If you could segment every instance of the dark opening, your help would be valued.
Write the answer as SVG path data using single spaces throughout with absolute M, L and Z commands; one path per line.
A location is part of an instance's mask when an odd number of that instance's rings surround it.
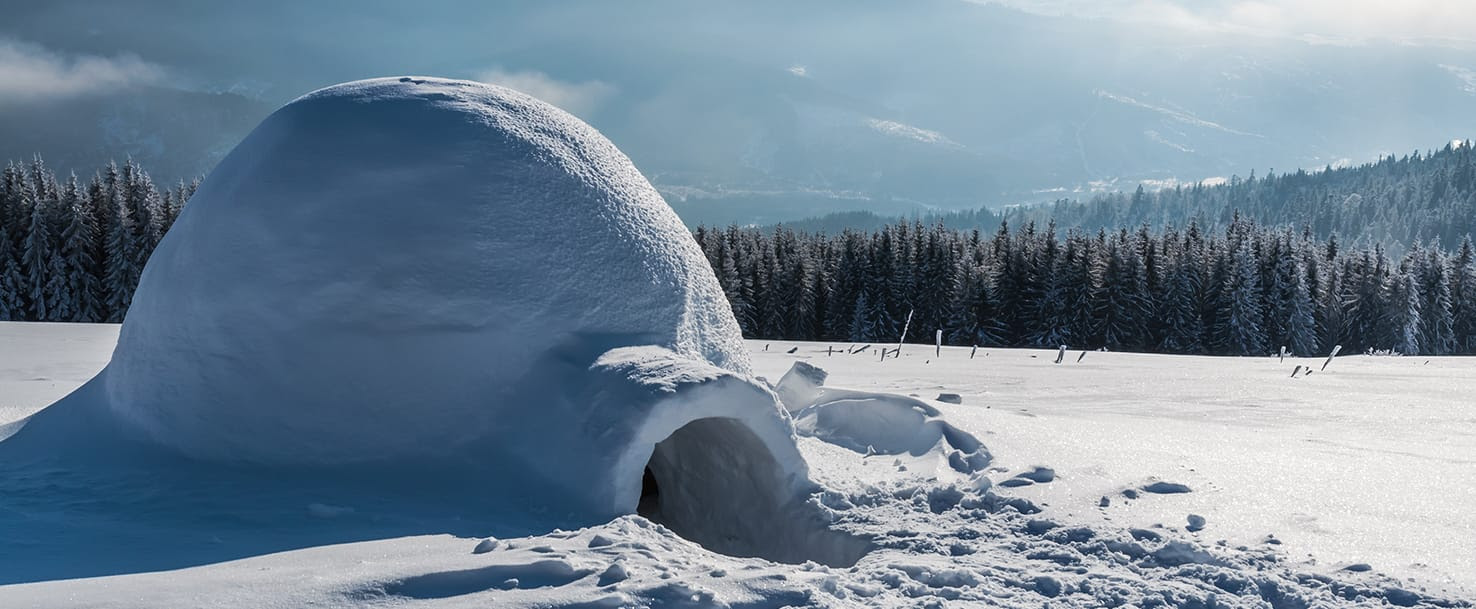
M 745 425 L 731 418 L 706 418 L 686 424 L 656 446 L 643 474 L 639 514 L 710 550 L 735 556 L 760 557 L 778 562 L 801 563 L 810 560 L 832 566 L 851 566 L 871 548 L 864 539 L 828 528 L 820 514 L 802 498 L 792 497 L 782 469 L 762 441 Z
M 644 469 L 642 484 L 642 490 L 639 502 L 638 513 L 651 518 L 659 507 L 659 488 L 656 479 L 649 466 Z

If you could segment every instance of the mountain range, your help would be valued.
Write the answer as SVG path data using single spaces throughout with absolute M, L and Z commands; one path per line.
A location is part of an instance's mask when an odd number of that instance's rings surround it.
M 89 58 L 131 58 L 154 68 L 143 78 L 59 96 L 7 96 L 0 85 L 0 159 L 43 154 L 54 166 L 89 169 L 109 158 L 134 157 L 164 182 L 204 174 L 269 111 L 308 90 L 347 80 L 393 74 L 433 74 L 506 84 L 559 104 L 602 131 L 627 152 L 689 224 L 770 223 L 850 210 L 895 214 L 1018 204 L 1114 190 L 1222 180 L 1251 170 L 1335 167 L 1435 147 L 1476 133 L 1476 51 L 1461 45 L 1377 40 L 1339 43 L 1245 33 L 1191 31 L 1149 24 L 1036 13 L 956 0 L 779 2 L 482 2 L 447 0 L 411 7 L 385 0 L 307 3 L 272 0 L 210 10 L 174 0 L 122 3 L 82 0 L 19 6 L 0 27 L 0 38 L 75 65 Z

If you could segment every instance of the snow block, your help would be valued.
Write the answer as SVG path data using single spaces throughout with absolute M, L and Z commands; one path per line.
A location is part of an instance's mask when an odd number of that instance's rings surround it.
M 785 408 L 791 412 L 799 410 L 811 404 L 820 394 L 821 390 L 828 375 L 823 369 L 803 361 L 795 361 L 791 367 L 775 386 L 775 390 Z

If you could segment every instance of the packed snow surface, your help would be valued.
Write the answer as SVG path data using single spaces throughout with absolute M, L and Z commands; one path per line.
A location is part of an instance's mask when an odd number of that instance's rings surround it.
M 682 223 L 626 157 L 598 132 L 562 110 L 512 90 L 480 83 L 424 78 L 388 78 L 336 85 L 301 97 L 272 114 L 212 171 L 148 263 L 102 385 L 109 406 L 125 424 L 193 456 L 219 460 L 301 464 L 339 464 L 392 458 L 453 456 L 470 444 L 526 446 L 526 433 L 509 412 L 540 413 L 543 393 L 556 390 L 549 368 L 574 359 L 586 367 L 607 348 L 652 344 L 739 374 L 748 372 L 748 357 L 720 287 Z M 508 345 L 541 345 L 536 351 L 511 350 Z
M 38 510 L 46 498 L 0 494 L 0 509 L 39 520 L 60 519 L 90 535 L 0 541 L 0 607 L 351 606 L 466 607 L 1023 607 L 1062 606 L 1213 607 L 1469 606 L 1476 593 L 1476 519 L 1472 515 L 1476 425 L 1466 398 L 1475 360 L 1343 356 L 1312 377 L 1288 379 L 1293 361 L 1090 353 L 1078 364 L 1056 364 L 1048 351 L 944 349 L 940 358 L 928 346 L 906 347 L 897 359 L 827 354 L 826 344 L 750 342 L 755 372 L 779 380 L 800 360 L 816 368 L 804 410 L 832 395 L 861 395 L 896 408 L 924 406 L 907 425 L 946 422 L 988 448 L 989 466 L 973 475 L 948 465 L 955 449 L 945 437 L 926 450 L 886 454 L 806 436 L 799 448 L 821 488 L 813 497 L 840 529 L 870 540 L 874 547 L 852 566 L 791 565 L 714 553 L 641 516 L 624 516 L 579 530 L 478 524 L 457 530 L 380 526 L 402 506 L 378 496 L 325 499 L 326 488 L 302 493 L 297 514 L 241 511 L 183 517 L 151 538 L 130 539 L 75 506 Z M 75 371 L 64 378 L 78 385 L 115 338 L 110 327 L 0 324 L 0 387 L 26 382 L 37 369 L 8 351 L 21 344 L 47 369 Z M 148 554 L 199 550 L 182 540 L 197 537 L 214 546 L 246 546 L 253 537 L 296 536 L 300 543 L 237 553 L 238 560 L 195 560 L 182 570 L 155 573 Z M 112 577 L 25 576 L 24 563 L 63 554 L 79 564 L 111 552 L 141 563 Z M 616 367 L 662 359 L 638 348 L 611 356 Z M 8 403 L 11 418 L 45 405 L 48 394 Z M 64 473 L 20 471 L 48 480 L 48 494 L 69 483 Z M 962 395 L 959 406 L 917 398 L 941 393 Z M 853 421 L 853 437 L 883 430 Z M 1174 484 L 1189 492 L 1156 494 Z
M 0 426 L 0 485 L 1 537 L 20 547 L 109 539 L 114 545 L 83 557 L 48 548 L 0 571 L 0 582 L 171 568 L 327 543 L 491 528 L 507 535 L 589 525 L 636 512 L 714 551 L 794 563 L 854 564 L 870 544 L 828 527 L 787 416 L 772 390 L 753 377 L 737 324 L 703 254 L 674 213 L 621 152 L 595 130 L 562 110 L 508 89 L 472 82 L 406 77 L 353 82 L 309 93 L 270 115 L 207 177 L 147 264 L 109 364 L 77 391 L 33 416 Z M 177 524 L 197 520 L 281 523 L 276 529 L 178 536 Z M 152 547 L 147 557 L 127 556 L 136 547 Z M 323 520 L 357 525 L 320 527 Z

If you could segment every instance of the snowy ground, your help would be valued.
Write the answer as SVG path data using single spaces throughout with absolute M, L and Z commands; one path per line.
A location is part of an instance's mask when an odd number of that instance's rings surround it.
M 1010 489 L 1008 493 L 1048 506 L 1057 517 L 1087 524 L 1183 526 L 1189 512 L 1209 521 L 1198 538 L 1251 545 L 1274 533 L 1288 557 L 1330 567 L 1366 562 L 1391 575 L 1476 585 L 1476 401 L 1476 358 L 1399 358 L 1354 356 L 1337 358 L 1324 372 L 1289 378 L 1295 365 L 1320 367 L 1323 359 L 1221 358 L 1102 353 L 1069 352 L 1062 365 L 1054 365 L 1055 351 L 982 350 L 970 361 L 968 349 L 946 349 L 935 359 L 932 347 L 908 346 L 901 361 L 824 354 L 824 344 L 802 344 L 796 354 L 784 353 L 797 344 L 756 343 L 756 373 L 776 378 L 799 356 L 830 372 L 829 385 L 917 395 L 930 400 L 941 392 L 960 393 L 962 405 L 935 403 L 949 422 L 976 433 L 995 455 L 997 466 L 1012 472 L 1038 465 L 1052 467 L 1059 476 L 1053 483 Z M 1160 479 L 1190 486 L 1192 493 L 1123 501 L 1120 491 Z M 1112 500 L 1107 509 L 1098 508 L 1102 496 Z
M 837 527 L 871 538 L 877 548 L 850 568 L 782 564 L 712 554 L 635 515 L 587 529 L 479 543 L 478 538 L 426 535 L 312 547 L 171 571 L 41 582 L 4 576 L 37 548 L 0 541 L 0 584 L 0 607 L 391 606 L 601 607 L 964 606 L 1169 606 L 1173 607 L 1466 606 L 1476 597 L 1476 411 L 1467 400 L 1476 359 L 1343 357 L 1310 377 L 1289 378 L 1293 366 L 1319 362 L 1153 356 L 1072 352 L 1060 366 L 1049 351 L 947 349 L 908 345 L 901 358 L 878 362 L 875 349 L 854 355 L 827 355 L 824 343 L 751 342 L 757 373 L 777 382 L 798 358 L 828 371 L 826 385 L 878 393 L 829 391 L 830 402 L 796 412 L 813 476 L 831 490 L 816 498 L 835 518 Z M 117 336 L 116 327 L 0 323 L 0 424 L 23 416 L 79 385 L 104 364 Z M 304 518 L 323 528 L 358 526 L 377 519 L 373 506 L 304 505 Z M 104 540 L 50 552 L 148 554 L 151 547 L 117 548 Z M 961 405 L 932 401 L 941 393 L 958 393 Z
M 107 364 L 118 336 L 119 326 L 103 324 L 65 324 L 0 322 L 0 424 L 18 419 L 64 396 L 92 377 Z

